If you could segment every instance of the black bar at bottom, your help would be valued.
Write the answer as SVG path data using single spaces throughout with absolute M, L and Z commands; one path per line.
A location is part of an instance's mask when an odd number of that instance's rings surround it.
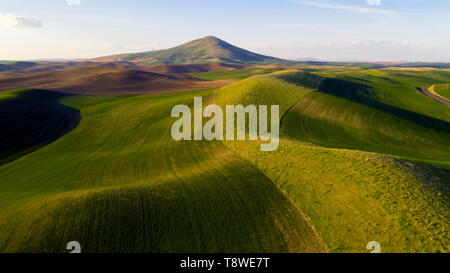
M 117 269 L 121 267 L 142 268 L 141 272 L 309 272 L 327 268 L 333 270 L 354 268 L 361 272 L 369 268 L 382 271 L 397 268 L 404 270 L 430 264 L 430 259 L 434 268 L 438 268 L 441 263 L 443 267 L 450 256 L 446 254 L 55 254 L 0 254 L 0 264 L 5 265 L 10 263 L 18 270 L 22 265 L 47 268 L 51 267 L 60 268 L 62 273 L 65 269 L 77 269 L 83 272 L 98 269 L 103 271 L 108 268 Z

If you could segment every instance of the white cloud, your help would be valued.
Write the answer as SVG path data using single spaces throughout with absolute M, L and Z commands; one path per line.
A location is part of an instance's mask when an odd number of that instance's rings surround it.
M 311 1 L 305 0 L 291 0 L 291 2 L 306 6 L 328 9 L 342 10 L 351 12 L 356 13 L 364 14 L 387 15 L 395 15 L 396 13 L 395 11 L 391 10 L 382 9 L 376 8 L 371 8 L 355 6 L 346 5 L 338 4 L 332 4 L 324 2 Z M 372 3 L 375 2 L 382 2 L 379 0 L 369 0 L 367 1 Z
M 81 0 L 66 0 L 68 5 L 71 6 L 76 6 L 74 5 L 79 6 L 81 5 Z
M 38 19 L 33 18 L 20 15 L 6 14 L 8 15 L 0 15 L 0 25 L 2 25 L 6 27 L 15 27 L 34 28 L 39 28 L 43 26 L 43 22 Z
M 373 6 L 380 6 L 381 4 L 381 0 L 366 0 L 368 5 Z

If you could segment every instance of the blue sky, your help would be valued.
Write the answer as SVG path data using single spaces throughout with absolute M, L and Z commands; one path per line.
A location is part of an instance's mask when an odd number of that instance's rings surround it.
M 437 61 L 450 62 L 450 0 L 444 0 L 190 0 L 160 0 L 0 0 L 0 59 L 73 58 L 87 58 L 111 54 L 168 48 L 190 40 L 209 35 L 213 35 L 241 47 L 261 53 L 291 59 L 353 60 L 372 61 Z

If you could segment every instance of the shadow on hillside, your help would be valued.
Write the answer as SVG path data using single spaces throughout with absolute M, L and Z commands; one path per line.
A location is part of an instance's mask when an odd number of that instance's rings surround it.
M 289 83 L 293 84 L 312 89 L 317 89 L 322 81 L 324 80 L 324 78 L 306 71 L 300 71 L 296 72 L 292 72 L 294 73 L 276 75 L 276 77 L 285 81 Z
M 319 84 L 318 91 L 338 97 L 343 98 L 375 108 L 379 110 L 413 122 L 422 126 L 447 133 L 450 133 L 450 123 L 439 119 L 434 118 L 414 112 L 406 110 L 376 101 L 377 96 L 372 87 L 357 83 L 336 79 L 327 78 Z
M 56 92 L 43 90 L 27 90 L 21 92 L 14 98 L 0 101 L 0 165 L 11 162 L 48 144 L 63 136 L 78 126 L 81 119 L 79 110 L 60 104 L 59 100 L 65 97 L 73 95 Z

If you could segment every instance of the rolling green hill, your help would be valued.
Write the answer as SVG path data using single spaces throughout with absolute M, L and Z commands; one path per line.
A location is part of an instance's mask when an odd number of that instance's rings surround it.
M 47 146 L 0 167 L 0 252 L 65 252 L 66 243 L 76 240 L 81 243 L 83 252 L 324 252 L 326 248 L 300 211 L 280 192 L 264 174 L 244 160 L 237 157 L 219 142 L 175 142 L 170 135 L 170 129 L 175 119 L 170 117 L 170 109 L 177 104 L 192 104 L 194 95 L 207 97 L 212 93 L 208 91 L 139 96 L 73 96 L 63 98 L 60 102 L 68 107 L 79 110 L 82 118 L 78 126 L 71 132 Z
M 28 154 L 17 153 L 16 160 L 0 165 L 0 252 L 64 252 L 68 241 L 79 241 L 84 252 L 368 252 L 366 246 L 369 241 L 380 241 L 383 252 L 448 252 L 450 243 L 450 190 L 449 113 L 448 108 L 416 91 L 415 87 L 445 83 L 450 71 L 392 71 L 342 68 L 323 70 L 287 70 L 246 78 L 251 71 L 241 71 L 241 75 L 224 71 L 209 76 L 226 78 L 241 77 L 245 79 L 219 89 L 155 95 L 84 95 L 58 97 L 45 104 L 35 97 L 27 101 L 42 113 L 53 113 L 54 109 L 79 112 L 80 116 L 77 127 L 52 136 L 49 142 Z M 194 96 L 203 96 L 205 105 L 210 101 L 222 105 L 233 104 L 280 105 L 282 132 L 279 149 L 274 152 L 260 152 L 260 141 L 227 141 L 217 142 L 172 140 L 170 130 L 175 118 L 169 117 L 172 106 L 180 104 L 192 105 Z M 9 103 L 16 99 L 44 91 L 22 90 L 0 93 L 0 103 Z M 50 115 L 29 115 L 29 124 L 47 124 Z M 13 127 L 4 123 L 2 131 L 6 132 Z
M 222 71 L 224 70 L 195 73 L 191 73 L 187 75 L 191 75 L 190 76 L 206 80 L 215 81 L 213 80 L 234 79 L 244 79 L 254 75 L 263 74 L 267 74 L 282 70 L 282 68 L 243 68 L 245 69 L 228 70 Z
M 0 93 L 0 129 L 0 164 L 1 165 L 14 160 L 21 156 L 34 151 L 48 144 L 67 133 L 77 126 L 80 119 L 80 114 L 78 110 L 59 104 L 59 100 L 70 95 L 61 93 L 41 90 L 33 90 L 27 91 L 19 90 L 6 93 Z
M 295 71 L 284 71 L 265 76 L 258 76 L 221 88 L 215 96 L 222 105 L 239 103 L 248 104 L 280 104 L 280 112 L 285 112 L 283 123 L 284 130 L 289 133 L 298 132 L 298 138 L 282 137 L 279 149 L 273 153 L 261 152 L 259 143 L 239 141 L 225 141 L 226 146 L 251 162 L 279 187 L 309 219 L 331 252 L 364 252 L 365 243 L 375 240 L 381 243 L 383 252 L 448 252 L 450 240 L 448 236 L 450 229 L 448 221 L 450 200 L 450 170 L 433 166 L 356 150 L 336 149 L 314 145 L 297 139 L 321 136 L 323 141 L 338 139 L 346 140 L 343 136 L 343 132 L 354 132 L 353 142 L 362 145 L 363 141 L 354 127 L 366 123 L 371 124 L 377 115 L 389 114 L 380 110 L 372 109 L 361 102 L 352 102 L 350 98 L 336 97 L 325 93 L 314 91 L 314 86 L 319 86 L 320 78 L 312 74 Z M 419 157 L 416 147 L 407 144 L 417 142 L 421 135 L 428 135 L 442 141 L 429 149 L 444 149 L 437 154 L 427 153 L 430 158 L 448 166 L 450 161 L 448 146 L 449 135 L 434 129 L 414 124 L 406 117 L 375 119 L 379 130 L 378 134 L 387 134 L 383 141 L 377 142 L 376 130 L 372 127 L 372 135 L 366 135 L 368 141 L 382 150 L 387 151 L 386 147 L 396 144 L 395 137 L 401 135 L 406 151 L 412 156 Z M 329 130 L 320 135 L 311 131 L 301 130 L 307 124 L 311 130 L 319 130 L 326 124 L 325 119 L 332 119 L 331 125 L 340 127 L 340 130 Z M 309 106 L 318 116 L 308 124 L 310 118 L 299 111 L 306 107 L 309 114 Z M 325 97 L 321 104 L 311 99 Z M 340 120 L 342 111 L 347 114 L 347 119 Z M 297 102 L 306 102 L 301 109 Z M 352 141 L 343 142 L 351 147 Z M 441 107 L 438 103 L 429 107 Z M 379 95 L 374 91 L 371 97 Z M 327 113 L 335 108 L 340 110 Z M 353 119 L 359 120 L 355 125 Z
M 119 61 L 128 61 L 149 64 L 195 64 L 217 62 L 247 64 L 261 64 L 284 63 L 289 63 L 288 61 L 251 52 L 241 48 L 232 45 L 222 40 L 212 36 L 209 36 L 204 38 L 192 41 L 170 49 L 150 51 L 148 52 L 124 54 L 97 58 L 93 60 L 98 61 L 112 60 Z
M 441 84 L 434 86 L 434 91 L 439 94 L 439 95 L 444 97 L 450 100 L 450 84 Z
M 410 72 L 402 73 L 389 73 L 369 70 L 362 72 L 350 72 L 340 73 L 331 78 L 324 79 L 317 87 L 319 92 L 314 92 L 302 98 L 286 116 L 283 121 L 284 130 L 292 138 L 328 147 L 343 148 L 361 150 L 399 156 L 415 160 L 430 161 L 447 165 L 450 161 L 450 151 L 448 144 L 450 137 L 450 113 L 446 106 L 424 96 L 415 90 L 414 86 L 425 86 L 433 80 L 432 72 L 414 72 L 415 80 Z M 434 73 L 435 82 L 439 80 L 442 75 Z

